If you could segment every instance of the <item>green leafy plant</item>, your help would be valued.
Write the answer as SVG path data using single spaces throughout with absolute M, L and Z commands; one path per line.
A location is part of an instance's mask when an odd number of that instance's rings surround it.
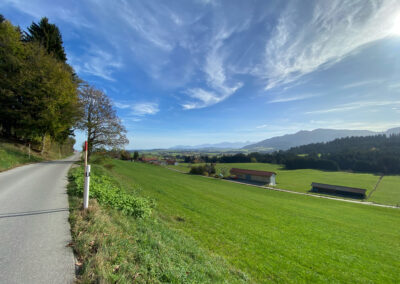
M 142 197 L 137 197 L 131 194 L 125 193 L 112 177 L 93 171 L 91 173 L 89 197 L 92 198 L 96 198 L 100 204 L 108 206 L 115 209 L 121 210 L 126 215 L 133 216 L 137 218 L 143 218 L 149 216 L 151 213 L 151 209 L 153 205 L 151 201 Z M 69 190 L 71 195 L 81 196 L 83 195 L 84 181 L 84 175 L 83 168 L 81 167 L 71 171 L 70 176 L 70 181 L 74 183 Z

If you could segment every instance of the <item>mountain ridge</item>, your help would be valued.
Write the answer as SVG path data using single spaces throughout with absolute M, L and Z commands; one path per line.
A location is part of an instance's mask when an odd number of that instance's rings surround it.
M 340 138 L 355 136 L 369 136 L 383 134 L 389 135 L 394 134 L 400 134 L 400 127 L 389 129 L 383 132 L 378 132 L 367 130 L 358 130 L 336 129 L 326 129 L 320 128 L 312 130 L 301 130 L 295 133 L 291 134 L 287 134 L 266 139 L 256 143 L 244 146 L 242 149 L 253 150 L 255 151 L 264 149 L 275 150 L 287 150 L 294 147 L 315 143 L 328 142 Z
M 168 148 L 170 150 L 187 150 L 208 149 L 238 149 L 242 148 L 247 145 L 254 143 L 254 142 L 247 141 L 245 142 L 222 142 L 211 144 L 213 143 L 211 143 L 196 145 L 190 146 L 192 145 L 179 145 Z

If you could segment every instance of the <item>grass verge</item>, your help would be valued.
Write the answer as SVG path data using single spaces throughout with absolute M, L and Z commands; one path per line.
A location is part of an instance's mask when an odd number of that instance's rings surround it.
M 90 199 L 90 208 L 86 211 L 81 210 L 82 199 L 76 195 L 79 191 L 76 173 L 81 169 L 71 169 L 69 188 L 70 200 L 70 219 L 73 241 L 72 245 L 79 261 L 82 265 L 78 277 L 78 282 L 85 283 L 190 283 L 238 283 L 248 281 L 246 275 L 237 270 L 232 268 L 221 258 L 200 247 L 194 239 L 166 225 L 164 221 L 154 216 L 143 215 L 139 216 L 133 215 L 118 209 L 112 204 L 105 202 L 101 205 L 94 199 Z M 95 165 L 92 171 L 92 176 L 106 176 L 104 168 Z M 100 187 L 99 180 L 94 179 L 93 187 Z M 118 186 L 116 181 L 112 180 L 113 185 Z
M 52 148 L 45 152 L 43 156 L 36 150 L 31 150 L 29 155 L 29 148 L 25 145 L 18 142 L 0 139 L 0 172 L 11 169 L 15 167 L 20 166 L 26 164 L 40 162 L 46 160 L 52 160 L 61 159 L 72 155 L 72 150 L 65 149 L 65 146 L 62 151 L 57 143 L 53 143 Z
M 20 144 L 14 143 L 0 142 L 0 172 L 6 170 L 25 164 L 30 163 L 38 162 L 44 159 L 32 153 L 29 159 L 28 151 L 27 147 Z

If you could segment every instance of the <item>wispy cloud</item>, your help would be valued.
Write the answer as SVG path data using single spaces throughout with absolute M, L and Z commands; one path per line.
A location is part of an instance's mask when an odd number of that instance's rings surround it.
M 38 5 L 37 1 L 10 0 L 5 0 L 3 4 L 9 4 L 26 14 L 31 16 L 38 20 L 43 17 L 50 17 L 50 21 L 61 21 L 70 25 L 81 28 L 94 28 L 95 26 L 91 23 L 86 18 L 81 16 L 78 9 L 70 7 L 67 2 L 59 2 L 58 5 Z
M 207 53 L 203 70 L 205 75 L 207 84 L 211 91 L 200 88 L 195 88 L 189 89 L 185 92 L 192 98 L 200 101 L 189 102 L 182 105 L 184 109 L 202 108 L 210 106 L 220 102 L 226 99 L 232 95 L 243 86 L 243 82 L 233 82 L 229 84 L 226 75 L 226 68 L 224 64 L 224 60 L 226 56 L 222 49 L 224 41 L 230 37 L 233 33 L 243 29 L 243 25 L 238 27 L 231 27 L 229 30 L 222 26 L 216 33 L 210 44 L 210 49 Z
M 348 84 L 342 86 L 341 89 L 348 89 L 362 87 L 371 85 L 375 85 L 383 83 L 385 81 L 382 79 L 375 79 L 373 80 L 366 80 L 352 83 Z
M 126 109 L 131 107 L 131 105 L 124 103 L 113 101 L 113 105 L 118 108 L 121 109 Z
M 131 106 L 132 114 L 133 115 L 138 116 L 153 115 L 159 112 L 159 107 L 157 103 L 148 102 L 144 102 L 142 103 L 138 103 Z
M 318 110 L 306 112 L 305 114 L 322 114 L 340 112 L 350 111 L 363 108 L 379 107 L 386 106 L 396 105 L 400 105 L 400 100 L 395 100 L 393 101 L 361 101 L 344 104 L 343 104 L 330 108 Z
M 287 96 L 283 96 L 277 97 L 268 101 L 268 103 L 281 103 L 295 101 L 303 100 L 307 99 L 321 96 L 321 94 L 302 94 L 304 95 Z
M 260 129 L 268 127 L 270 125 L 264 124 L 262 125 L 256 126 L 256 129 Z
M 69 56 L 69 61 L 75 70 L 79 74 L 87 74 L 99 77 L 109 81 L 115 81 L 112 75 L 114 71 L 122 67 L 123 65 L 121 61 L 113 56 L 112 54 L 99 49 L 92 47 L 86 54 L 82 54 L 79 58 L 74 56 Z
M 267 81 L 266 89 L 293 82 L 303 76 L 319 69 L 328 67 L 344 58 L 349 54 L 364 45 L 391 35 L 393 22 L 400 10 L 400 2 L 395 0 L 377 1 L 351 0 L 352 1 L 333 0 L 331 1 L 315 1 L 315 5 L 308 7 L 309 14 L 300 13 L 297 11 L 304 11 L 304 3 L 300 1 L 294 1 L 290 3 L 280 17 L 278 23 L 266 45 L 263 63 L 254 69 L 253 73 Z M 299 5 L 303 6 L 302 10 Z
M 123 102 L 113 101 L 113 105 L 118 108 L 123 110 L 127 110 L 130 111 L 128 116 L 125 116 L 125 120 L 133 121 L 134 122 L 141 121 L 143 116 L 149 115 L 153 115 L 159 112 L 159 107 L 158 103 L 150 102 L 133 103 L 127 102 Z

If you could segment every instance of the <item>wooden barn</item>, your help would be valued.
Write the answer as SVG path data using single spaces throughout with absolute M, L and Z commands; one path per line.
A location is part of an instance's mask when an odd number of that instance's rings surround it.
M 317 192 L 324 193 L 342 195 L 357 198 L 365 198 L 366 194 L 366 189 L 357 188 L 341 186 L 325 184 L 317 183 L 311 183 L 312 189 L 313 192 Z
M 167 165 L 178 165 L 178 161 L 177 163 L 176 160 L 172 159 L 167 159 L 166 161 Z
M 252 170 L 233 168 L 230 171 L 231 175 L 235 176 L 239 179 L 256 182 L 258 182 L 274 186 L 276 185 L 276 173 L 274 172 Z

